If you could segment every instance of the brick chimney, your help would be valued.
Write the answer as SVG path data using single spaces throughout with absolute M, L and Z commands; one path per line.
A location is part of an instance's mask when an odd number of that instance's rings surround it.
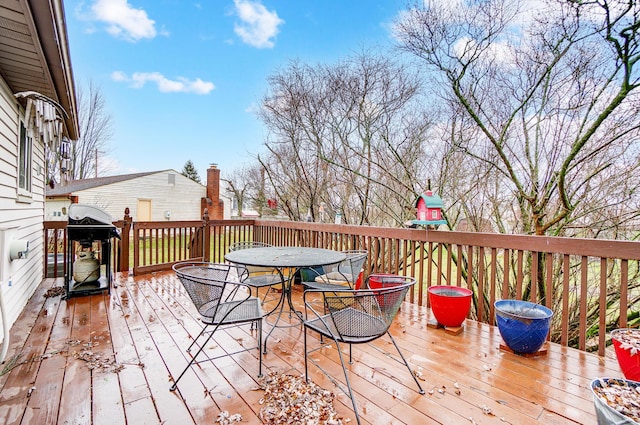
M 216 164 L 211 164 L 207 171 L 206 195 L 208 199 L 207 206 L 209 213 L 209 218 L 212 220 L 222 220 L 224 217 L 224 204 L 220 197 L 220 170 L 218 169 Z

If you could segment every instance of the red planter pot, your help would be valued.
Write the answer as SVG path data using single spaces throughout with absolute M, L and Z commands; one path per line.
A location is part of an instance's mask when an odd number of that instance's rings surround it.
M 428 289 L 430 305 L 433 313 L 438 323 L 446 327 L 457 327 L 461 325 L 467 316 L 469 312 L 471 304 L 472 291 L 466 288 L 442 285 L 440 286 L 433 286 Z
M 373 274 L 369 276 L 368 283 L 369 288 L 373 289 L 382 288 L 390 288 L 407 283 L 407 277 L 390 274 L 383 274 Z M 393 304 L 397 300 L 398 294 L 388 294 L 376 295 L 376 298 L 380 306 L 385 306 Z
M 612 331 L 611 336 L 618 362 L 621 369 L 626 379 L 634 381 L 640 381 L 640 329 L 632 328 L 620 328 Z

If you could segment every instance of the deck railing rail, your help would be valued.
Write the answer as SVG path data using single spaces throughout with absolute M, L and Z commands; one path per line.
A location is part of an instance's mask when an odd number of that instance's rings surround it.
M 475 292 L 470 317 L 481 322 L 495 323 L 494 302 L 500 299 L 523 299 L 545 305 L 554 311 L 551 340 L 583 350 L 598 351 L 602 356 L 608 342 L 606 328 L 613 323 L 618 327 L 626 327 L 637 312 L 629 310 L 640 296 L 640 242 L 446 231 L 263 220 L 209 220 L 205 213 L 203 220 L 166 222 L 133 222 L 127 212 L 123 220 L 114 223 L 121 231 L 122 239 L 114 245 L 114 270 L 131 271 L 134 275 L 169 269 L 175 262 L 191 259 L 202 259 L 206 261 L 223 261 L 229 246 L 235 242 L 253 240 L 279 245 L 308 246 L 340 250 L 366 249 L 369 253 L 364 273 L 391 273 L 416 277 L 419 283 L 407 300 L 418 305 L 428 305 L 428 288 L 435 285 L 465 286 Z M 60 264 L 50 265 L 50 260 L 57 257 L 66 242 L 65 222 L 45 222 L 45 239 L 48 252 L 45 256 L 45 270 L 54 270 L 60 275 Z

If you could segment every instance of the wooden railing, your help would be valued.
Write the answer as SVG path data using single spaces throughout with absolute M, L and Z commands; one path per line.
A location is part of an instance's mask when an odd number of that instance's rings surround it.
M 552 339 L 564 345 L 575 346 L 583 350 L 597 348 L 600 354 L 604 354 L 606 333 L 598 330 L 605 329 L 608 323 L 616 323 L 620 327 L 627 326 L 629 301 L 639 297 L 640 277 L 640 242 L 476 233 L 334 225 L 321 225 L 305 223 L 257 221 L 255 231 L 257 239 L 278 245 L 305 245 L 339 249 L 367 249 L 369 254 L 367 271 L 393 273 L 415 276 L 419 283 L 409 301 L 422 305 L 428 305 L 427 287 L 438 285 L 451 285 L 469 287 L 474 293 L 472 315 L 478 321 L 495 323 L 494 302 L 499 299 L 524 299 L 545 305 L 554 311 Z M 596 325 L 587 321 L 590 316 L 599 317 Z M 611 303 L 612 298 L 617 300 L 616 304 Z
M 66 272 L 67 256 L 66 245 L 67 247 L 67 234 L 66 229 L 67 225 L 67 221 L 49 221 L 44 223 L 44 244 L 46 251 L 43 259 L 44 263 L 44 269 L 45 277 L 60 277 L 64 276 Z
M 435 285 L 450 285 L 467 287 L 474 292 L 471 317 L 479 321 L 495 323 L 494 302 L 500 299 L 524 299 L 545 305 L 554 311 L 551 339 L 584 350 L 596 350 L 603 356 L 606 345 L 606 326 L 612 323 L 625 328 L 631 312 L 627 309 L 640 294 L 640 242 L 458 232 L 259 220 L 209 220 L 174 222 L 135 222 L 126 216 L 123 221 L 114 223 L 122 230 L 122 242 L 115 245 L 118 252 L 116 270 L 132 270 L 134 275 L 168 269 L 176 262 L 191 259 L 221 262 L 231 243 L 248 240 L 261 241 L 281 246 L 287 245 L 320 247 L 338 250 L 365 249 L 369 252 L 365 273 L 393 273 L 416 277 L 419 283 L 409 297 L 409 302 L 428 306 L 428 288 Z M 45 222 L 45 232 L 59 232 L 62 225 Z M 47 247 L 58 246 L 65 237 L 58 235 L 57 239 L 49 237 Z

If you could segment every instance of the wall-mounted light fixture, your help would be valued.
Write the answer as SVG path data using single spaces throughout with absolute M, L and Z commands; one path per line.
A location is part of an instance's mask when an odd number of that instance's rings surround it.
M 10 241 L 9 246 L 9 256 L 11 261 L 19 259 L 23 259 L 27 257 L 29 250 L 29 241 L 24 239 L 16 240 L 15 239 Z

